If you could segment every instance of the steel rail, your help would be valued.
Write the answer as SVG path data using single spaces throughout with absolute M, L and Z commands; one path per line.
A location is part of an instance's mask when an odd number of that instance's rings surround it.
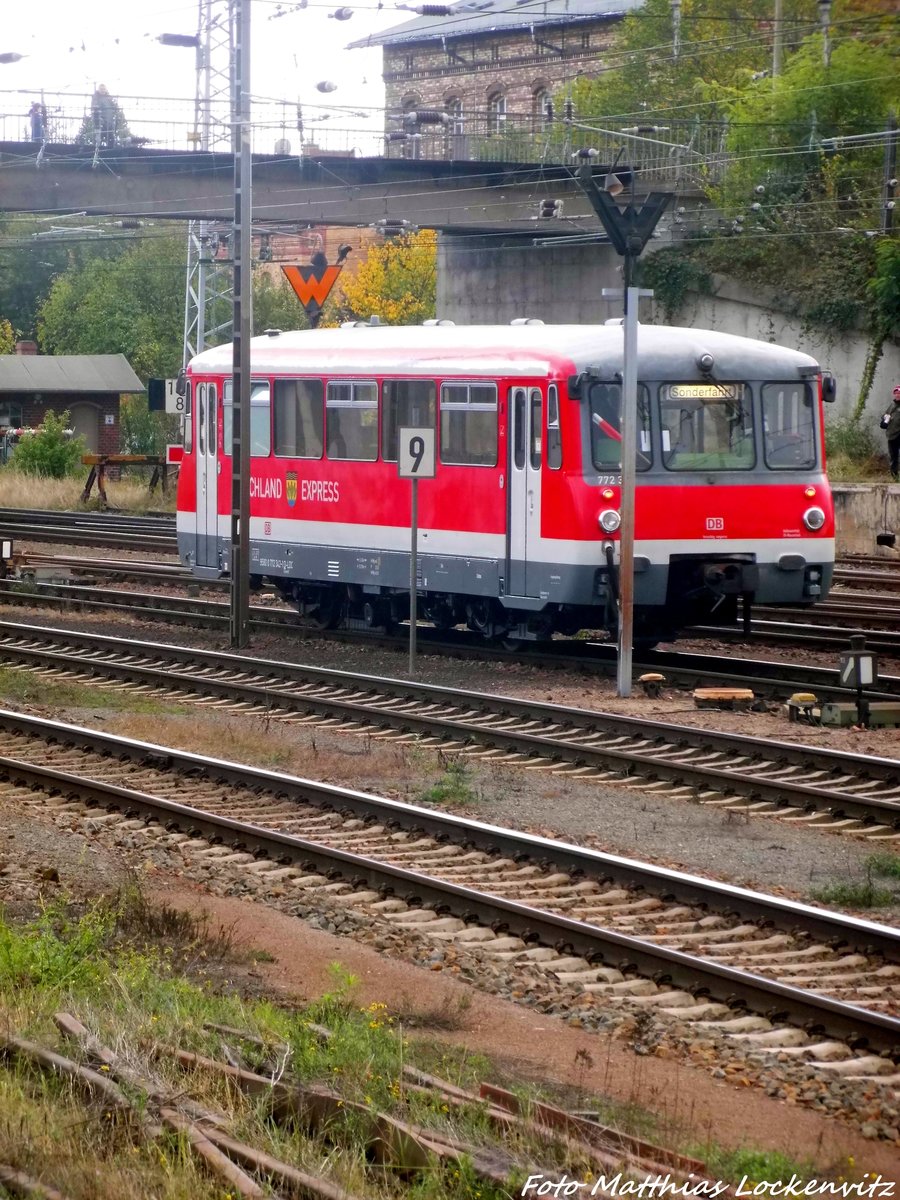
M 333 809 L 357 818 L 376 817 L 380 822 L 412 832 L 423 832 L 439 842 L 451 841 L 515 859 L 532 861 L 578 876 L 586 876 L 641 887 L 666 899 L 702 908 L 721 910 L 723 903 L 746 919 L 792 931 L 800 928 L 831 945 L 852 945 L 856 949 L 900 960 L 900 931 L 883 925 L 684 872 L 415 805 L 335 785 L 206 756 L 44 718 L 0 709 L 0 728 L 162 769 L 207 775 L 217 783 L 250 787 L 322 809 Z
M 576 767 L 589 767 L 712 790 L 812 813 L 825 808 L 833 820 L 848 818 L 900 828 L 900 803 L 828 788 L 823 780 L 810 784 L 758 774 L 774 760 L 820 773 L 824 764 L 842 777 L 867 775 L 895 786 L 900 773 L 899 760 L 843 752 L 613 714 L 411 682 L 182 647 L 0 623 L 3 654 L 28 663 L 45 664 L 65 655 L 64 665 L 167 690 L 184 689 L 250 703 L 267 712 L 305 710 L 349 724 L 365 723 L 463 744 L 473 743 Z M 688 748 L 712 749 L 737 756 L 743 761 L 732 769 L 666 757 Z M 529 725 L 543 721 L 545 730 L 535 732 L 484 723 L 490 718 L 515 718 Z M 186 665 L 195 673 L 200 666 L 232 669 L 228 677 L 175 673 L 173 663 Z M 633 746 L 584 742 L 585 735 L 595 738 L 610 734 L 638 740 Z M 59 639 L 65 650 L 20 644 L 26 638 Z M 298 687 L 349 688 L 351 698 L 320 692 L 285 690 Z M 261 682 L 246 681 L 247 670 L 266 673 Z M 124 656 L 124 661 L 110 661 L 103 653 Z M 407 701 L 402 707 L 388 707 L 389 701 Z M 425 707 L 416 712 L 409 706 L 425 703 Z M 80 656 L 72 657 L 72 648 L 81 648 Z M 152 661 L 135 662 L 136 655 Z
M 771 661 L 730 659 L 696 653 L 652 651 L 635 664 L 637 670 L 668 672 L 668 682 L 687 687 L 733 685 L 737 678 L 764 696 L 785 696 L 795 691 L 813 690 L 820 699 L 855 701 L 856 692 L 834 681 L 838 670 Z M 222 602 L 152 593 L 105 591 L 99 596 L 96 587 L 48 582 L 28 583 L 0 579 L 0 602 L 55 608 L 68 604 L 87 611 L 104 609 L 149 612 L 162 621 L 192 623 L 206 629 L 228 624 L 228 606 Z M 599 643 L 575 640 L 524 651 L 520 660 L 557 669 L 566 666 L 594 669 L 603 674 L 615 673 L 615 648 Z M 510 652 L 497 650 L 464 634 L 452 640 L 446 634 L 424 628 L 419 631 L 423 643 L 433 652 L 509 661 Z M 251 606 L 251 623 L 260 628 L 278 626 L 318 635 L 320 631 L 304 630 L 294 609 L 259 606 Z M 900 676 L 881 676 L 877 687 L 866 690 L 868 699 L 891 701 L 900 696 Z M 350 640 L 375 640 L 388 647 L 400 644 L 400 639 L 387 635 L 344 631 L 334 635 Z M 722 636 L 733 632 L 712 627 L 699 630 L 710 636 Z M 166 574 L 167 580 L 180 569 L 171 567 Z
M 68 795 L 74 792 L 101 806 L 151 818 L 213 841 L 224 841 L 227 834 L 245 851 L 287 862 L 299 861 L 304 868 L 404 898 L 412 907 L 427 903 L 442 912 L 453 906 L 466 922 L 485 924 L 528 942 L 542 941 L 562 952 L 580 955 L 591 961 L 614 965 L 624 973 L 637 973 L 728 1005 L 765 1014 L 770 1020 L 794 1023 L 811 1032 L 839 1038 L 856 1048 L 865 1047 L 887 1054 L 900 1054 L 900 1020 L 719 963 L 711 962 L 647 941 L 359 855 L 115 785 L 4 757 L 0 759 L 0 776 L 12 782 Z
M 710 639 L 746 642 L 779 643 L 784 642 L 792 646 L 807 646 L 814 648 L 833 649 L 838 652 L 848 648 L 851 634 L 860 632 L 865 636 L 868 649 L 890 656 L 900 655 L 900 633 L 889 630 L 855 629 L 839 626 L 810 624 L 784 620 L 783 615 L 781 620 L 752 619 L 749 639 L 740 625 L 720 626 L 697 626 L 685 628 L 682 635 L 686 640 L 698 636 Z

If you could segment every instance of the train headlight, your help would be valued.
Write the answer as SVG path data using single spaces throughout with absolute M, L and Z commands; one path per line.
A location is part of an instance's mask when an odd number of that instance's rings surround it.
M 824 526 L 826 518 L 823 509 L 817 506 L 812 506 L 803 515 L 803 522 L 808 529 L 812 531 L 818 531 Z
M 611 509 L 605 509 L 599 514 L 598 523 L 601 529 L 607 533 L 612 533 L 619 529 L 621 522 L 621 517 L 618 511 Z

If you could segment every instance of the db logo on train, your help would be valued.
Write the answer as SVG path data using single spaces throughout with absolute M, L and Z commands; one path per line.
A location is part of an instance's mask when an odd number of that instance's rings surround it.
M 724 518 L 720 517 L 707 517 L 705 521 L 705 527 L 707 531 L 724 531 Z

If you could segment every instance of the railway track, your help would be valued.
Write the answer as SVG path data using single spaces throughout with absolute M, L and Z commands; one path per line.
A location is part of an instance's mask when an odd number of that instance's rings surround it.
M 851 595 L 837 591 L 829 601 L 810 609 L 791 610 L 761 607 L 755 609 L 749 632 L 742 626 L 698 626 L 684 631 L 684 636 L 730 641 L 756 641 L 766 644 L 804 645 L 817 649 L 845 649 L 851 633 L 864 633 L 871 650 L 888 655 L 900 654 L 900 642 L 893 596 L 874 598 L 869 591 Z M 41 569 L 122 579 L 143 579 L 190 584 L 194 581 L 189 571 L 175 562 L 130 562 L 112 559 L 96 559 L 29 552 L 17 556 L 19 571 L 27 580 Z M 100 522 L 85 525 L 92 545 L 114 548 L 125 544 L 138 549 L 176 552 L 175 542 L 147 533 L 147 528 L 164 529 L 173 523 L 167 519 L 105 517 L 101 514 L 49 514 L 34 514 L 39 517 L 101 517 Z M 900 587 L 900 571 L 889 568 L 882 572 L 837 569 L 835 578 L 850 580 L 864 578 L 891 588 Z M 179 612 L 193 611 L 200 625 L 211 627 L 217 623 L 212 606 L 174 602 L 170 620 Z M 822 677 L 812 682 L 796 682 L 796 687 L 824 689 L 825 698 L 848 698 Z M 56 583 L 57 594 L 75 602 L 81 598 L 86 606 L 98 603 L 96 594 L 61 591 L 63 584 Z M 264 624 L 291 624 L 289 617 L 257 614 L 256 620 Z M 229 580 L 203 580 L 203 590 L 227 591 Z M 162 618 L 165 607 L 157 600 L 134 598 L 131 606 L 154 605 Z M 59 521 L 50 540 L 65 540 L 66 523 Z M 571 653 L 581 656 L 605 652 L 584 649 L 585 642 L 579 641 Z M 521 650 L 533 659 L 536 653 L 546 655 L 548 650 L 525 647 Z M 70 527 L 71 541 L 80 541 L 79 526 Z M 760 680 L 762 694 L 780 694 Z M 492 650 L 479 640 L 482 656 L 490 656 Z M 107 596 L 106 602 L 120 607 L 126 602 Z M 671 662 L 667 665 L 677 672 L 684 663 Z M 554 654 L 562 653 L 561 642 L 554 643 Z M 139 540 L 127 529 L 132 521 Z M 228 623 L 223 611 L 220 623 Z M 50 595 L 45 585 L 43 595 Z
M 276 720 L 303 721 L 382 736 L 407 737 L 462 755 L 475 755 L 527 769 L 551 770 L 603 783 L 613 783 L 748 814 L 766 815 L 818 829 L 855 833 L 890 844 L 900 844 L 900 761 L 851 753 L 501 696 L 182 647 L 1 622 L 0 652 L 5 662 L 36 671 L 49 680 L 114 681 L 148 695 L 231 706 Z
M 42 543 L 58 543 L 177 554 L 174 517 L 158 516 L 136 517 L 113 513 L 76 513 L 36 510 L 0 509 L 0 534 L 16 539 Z
M 751 687 L 759 696 L 784 698 L 798 691 L 812 691 L 822 700 L 855 701 L 855 692 L 838 684 L 836 669 L 684 652 L 645 651 L 635 665 L 635 673 L 662 671 L 671 685 L 687 688 L 702 686 L 733 686 L 737 681 Z M 0 603 L 82 611 L 115 610 L 151 616 L 154 621 L 226 629 L 230 620 L 227 602 L 163 593 L 99 590 L 93 586 L 53 583 L 24 583 L 0 579 Z M 550 669 L 575 668 L 610 675 L 616 672 L 616 651 L 613 645 L 572 639 L 521 651 L 521 660 Z M 251 623 L 255 629 L 293 631 L 305 636 L 392 647 L 405 646 L 406 633 L 382 636 L 370 631 L 317 631 L 301 622 L 294 610 L 283 605 L 251 605 Z M 462 631 L 440 632 L 424 627 L 419 632 L 420 643 L 430 653 L 509 662 L 510 652 L 487 646 L 482 638 Z M 891 700 L 900 697 L 900 677 L 881 675 L 877 687 L 867 692 L 871 700 Z M 711 637 L 726 638 L 729 633 L 712 627 L 700 631 Z M 135 573 L 126 567 L 122 573 L 137 579 L 144 578 L 143 564 L 138 564 Z M 177 566 L 159 579 L 180 580 Z M 836 650 L 847 649 L 847 635 L 833 643 Z M 866 643 L 874 650 L 890 648 L 877 640 Z M 783 640 L 790 641 L 792 626 L 782 630 Z M 896 647 L 900 654 L 900 634 L 896 634 Z
M 663 1021 L 687 1023 L 695 1036 L 717 1035 L 741 1053 L 794 1057 L 829 1078 L 881 1084 L 895 1095 L 900 1078 L 894 1056 L 900 1053 L 900 932 L 883 926 L 652 866 L 345 789 L 0 710 L 0 787 L 9 801 L 50 807 L 67 819 L 86 820 L 91 828 L 167 846 L 206 870 L 241 873 L 312 903 L 330 902 L 417 937 L 477 949 L 478 955 L 519 975 L 533 1002 L 549 994 L 557 1011 L 643 1012 Z

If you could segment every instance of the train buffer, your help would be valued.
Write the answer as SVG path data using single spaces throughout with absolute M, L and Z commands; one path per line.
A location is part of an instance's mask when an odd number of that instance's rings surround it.
M 82 503 L 88 502 L 96 482 L 102 508 L 109 508 L 106 490 L 107 469 L 111 467 L 117 469 L 123 466 L 152 468 L 149 483 L 149 491 L 153 493 L 158 484 L 163 494 L 168 493 L 169 471 L 173 464 L 166 454 L 139 455 L 135 454 L 99 454 L 91 453 L 82 456 L 82 463 L 90 468 L 84 489 L 81 496 Z

